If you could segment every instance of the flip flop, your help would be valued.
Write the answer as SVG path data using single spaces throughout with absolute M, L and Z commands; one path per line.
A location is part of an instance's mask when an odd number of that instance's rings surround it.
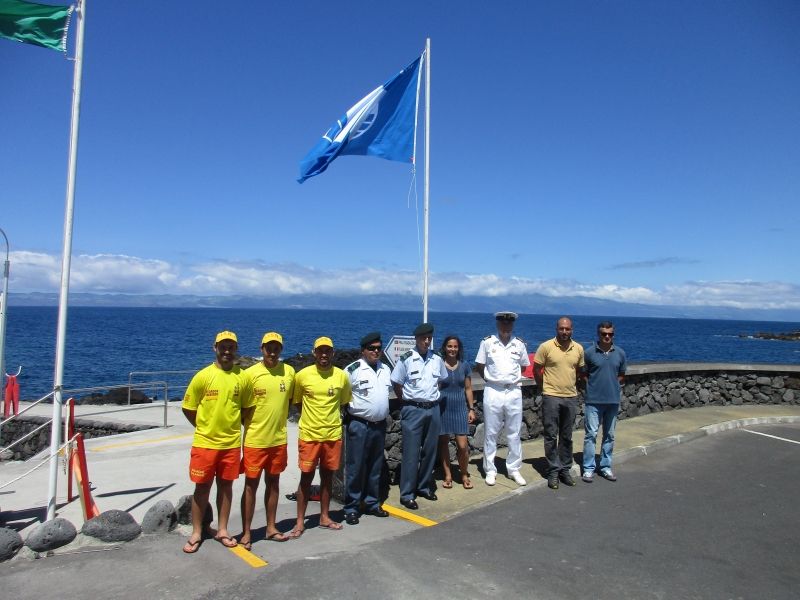
M 467 476 L 463 476 L 462 479 L 462 484 L 464 489 L 471 489 L 474 487 L 469 477 Z
M 288 541 L 290 538 L 286 535 L 280 532 L 276 532 L 267 536 L 265 540 L 269 541 L 282 543 Z
M 320 524 L 319 527 L 329 530 L 334 531 L 339 531 L 343 529 L 343 527 L 340 523 L 334 522 L 332 522 L 326 525 Z
M 183 552 L 189 554 L 196 553 L 202 543 L 202 538 L 193 542 L 191 541 L 187 541 L 183 548 Z
M 238 545 L 245 549 L 247 551 L 251 551 L 252 547 L 252 542 L 248 540 L 248 541 L 245 542 L 240 539 L 238 543 Z
M 451 489 L 453 486 L 453 481 L 451 480 L 444 480 L 442 484 L 442 487 L 446 489 Z
M 296 529 L 296 528 L 291 530 L 291 532 L 285 537 L 289 540 L 296 540 L 300 538 L 304 533 L 306 529 Z
M 216 536 L 214 539 L 219 542 L 224 546 L 228 548 L 232 548 L 238 545 L 237 541 L 233 537 L 227 536 Z

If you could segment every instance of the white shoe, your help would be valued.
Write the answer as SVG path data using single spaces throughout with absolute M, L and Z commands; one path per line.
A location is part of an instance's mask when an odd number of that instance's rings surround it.
M 491 473 L 487 473 L 485 477 L 485 483 L 490 486 L 494 486 L 496 482 L 496 473 L 492 472 Z
M 525 486 L 527 482 L 526 481 L 521 475 L 518 471 L 513 471 L 509 473 L 509 478 L 514 480 L 519 486 Z

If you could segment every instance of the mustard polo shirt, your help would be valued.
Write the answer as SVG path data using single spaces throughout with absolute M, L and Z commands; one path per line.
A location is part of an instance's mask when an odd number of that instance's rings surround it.
M 188 387 L 182 403 L 182 408 L 196 412 L 196 424 L 193 442 L 194 447 L 213 449 L 226 449 L 239 448 L 241 444 L 241 409 L 253 406 L 251 377 L 238 366 L 234 366 L 230 371 L 226 371 L 213 363 L 197 373 L 192 379 Z
M 539 345 L 535 355 L 535 363 L 543 366 L 543 394 L 556 397 L 570 397 L 577 396 L 576 379 L 576 369 L 582 369 L 585 364 L 583 347 L 572 339 L 566 351 L 562 349 L 555 337 Z
M 302 403 L 301 415 L 298 426 L 299 430 L 298 439 L 305 441 L 338 441 L 342 436 L 341 406 L 351 401 L 351 388 L 349 379 L 342 369 L 335 367 L 324 370 L 318 369 L 316 365 L 311 365 L 299 371 L 296 376 L 293 397 L 294 404 Z
M 289 405 L 292 398 L 295 375 L 294 367 L 281 362 L 272 368 L 266 367 L 263 362 L 259 362 L 246 369 L 252 380 L 255 410 L 250 418 L 244 422 L 244 436 L 243 445 L 252 448 L 269 448 L 287 444 L 287 422 Z

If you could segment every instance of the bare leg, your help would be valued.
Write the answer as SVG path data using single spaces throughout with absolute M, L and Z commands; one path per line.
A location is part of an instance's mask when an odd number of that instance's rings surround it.
M 203 533 L 203 520 L 208 503 L 212 482 L 208 483 L 197 483 L 195 489 L 192 499 L 192 505 L 191 509 L 192 517 L 192 524 L 193 530 L 189 540 L 190 544 L 202 539 Z
M 462 483 L 465 484 L 469 481 L 469 451 L 468 447 L 467 436 L 463 435 L 457 435 L 455 436 L 457 447 L 457 456 L 462 478 Z
M 330 500 L 332 488 L 332 481 L 333 471 L 325 469 L 320 467 L 320 525 L 324 527 L 328 526 L 333 522 L 330 517 L 329 512 Z
M 310 493 L 310 487 L 314 477 L 314 473 L 313 471 L 309 473 L 301 473 L 301 477 L 297 492 L 296 505 L 297 503 L 297 520 L 294 530 L 300 532 L 305 531 L 304 523 L 308 500 Z
M 438 439 L 438 444 L 439 456 L 442 468 L 444 481 L 445 482 L 444 487 L 451 487 L 452 483 L 452 476 L 449 457 L 449 435 L 440 435 Z
M 264 495 L 264 499 L 267 517 L 267 526 L 266 533 L 268 538 L 276 537 L 282 540 L 284 536 L 278 530 L 276 524 L 276 519 L 279 494 L 279 487 L 280 475 L 269 475 L 265 473 L 265 479 L 266 487 Z
M 217 495 L 218 525 L 217 538 L 223 538 L 230 537 L 228 530 L 228 522 L 232 505 L 232 490 L 233 480 L 225 480 L 217 477 L 216 483 L 217 487 Z
M 244 488 L 241 499 L 241 510 L 243 525 L 242 535 L 239 540 L 241 544 L 246 546 L 251 543 L 251 528 L 254 515 L 257 489 L 259 484 L 259 478 L 246 478 Z

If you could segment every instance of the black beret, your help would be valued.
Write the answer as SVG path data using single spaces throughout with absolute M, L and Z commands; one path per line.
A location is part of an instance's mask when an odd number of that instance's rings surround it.
M 418 336 L 430 334 L 433 334 L 434 328 L 432 324 L 428 323 L 423 323 L 416 327 L 413 333 L 415 337 Z
M 381 333 L 376 331 L 368 333 L 361 338 L 360 343 L 361 348 L 364 348 L 371 344 L 375 342 L 381 342 Z

